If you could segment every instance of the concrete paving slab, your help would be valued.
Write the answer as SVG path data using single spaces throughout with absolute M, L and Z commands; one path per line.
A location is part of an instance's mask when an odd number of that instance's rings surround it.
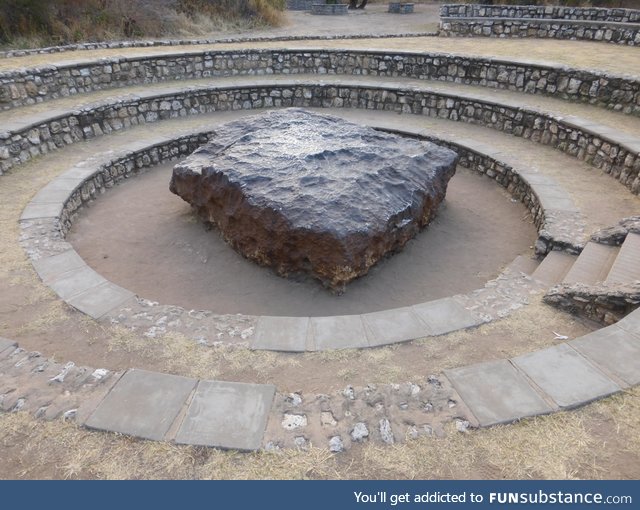
M 256 349 L 296 352 L 303 352 L 307 350 L 307 341 L 309 325 L 309 317 L 285 317 L 261 316 L 258 320 L 251 348 Z
M 620 283 L 632 283 L 640 280 L 640 234 L 629 233 L 625 239 L 606 279 L 606 283 L 611 283 L 615 284 Z
M 14 348 L 17 346 L 17 342 L 1 337 L 0 338 L 0 353 L 1 353 L 6 350 Z
M 61 178 L 68 179 L 77 179 L 83 181 L 89 178 L 95 174 L 99 169 L 100 165 L 96 162 L 92 161 L 93 162 L 86 162 L 83 164 L 78 164 L 63 174 L 62 173 Z
M 319 351 L 333 349 L 363 348 L 368 346 L 368 341 L 365 330 L 363 321 L 361 315 L 348 315 L 344 316 L 320 317 L 312 317 L 310 320 L 310 332 L 313 349 Z
M 629 314 L 621 320 L 616 323 L 617 326 L 627 331 L 640 335 L 640 308 Z
M 538 386 L 562 408 L 572 408 L 612 394 L 621 390 L 619 386 L 567 344 L 563 344 L 514 358 L 510 360 L 519 368 Z
M 523 171 L 518 173 L 522 178 L 532 186 L 557 186 L 557 182 L 553 178 L 543 174 L 531 172 Z
M 511 271 L 518 273 L 523 273 L 527 275 L 531 275 L 535 271 L 539 265 L 539 261 L 528 256 L 524 256 L 520 255 L 514 259 L 515 260 L 506 267 Z
M 88 395 L 84 395 L 77 409 L 75 421 L 79 426 L 84 426 L 86 422 L 115 385 L 124 374 L 123 372 L 110 373 L 106 381 L 97 383 Z
M 474 314 L 452 298 L 449 297 L 424 303 L 411 307 L 418 316 L 428 327 L 430 335 L 440 335 L 481 324 L 483 320 Z
M 564 278 L 562 283 L 581 283 L 587 285 L 592 285 L 605 280 L 613 263 L 619 251 L 618 247 L 605 245 L 592 242 L 588 242 L 571 268 Z
M 430 333 L 428 326 L 421 321 L 411 307 L 405 307 L 394 309 L 381 311 L 362 315 L 363 320 L 369 341 L 369 346 L 373 347 L 411 340 L 428 336 Z
M 550 287 L 560 282 L 565 276 L 576 259 L 576 257 L 567 253 L 558 251 L 551 251 L 546 256 L 532 275 L 533 278 Z
M 512 422 L 521 418 L 549 413 L 553 411 L 552 407 L 542 398 L 519 371 L 515 369 L 508 360 L 498 360 L 468 366 L 450 370 L 445 370 L 445 374 L 461 397 L 483 427 Z
M 67 300 L 92 288 L 107 282 L 107 280 L 91 268 L 85 265 L 62 274 L 54 278 L 50 281 L 49 285 L 62 299 Z
M 534 191 L 538 196 L 543 209 L 548 210 L 554 209 L 559 211 L 576 212 L 578 211 L 573 201 L 567 196 L 555 196 L 543 193 L 537 186 Z
M 32 200 L 32 203 L 54 203 L 65 202 L 76 188 L 80 185 L 82 181 L 78 179 L 69 179 L 57 178 L 41 189 Z
M 619 379 L 629 386 L 640 384 L 640 337 L 626 331 L 615 325 L 612 325 L 571 341 L 569 344 L 575 349 L 601 369 L 607 374 Z
M 243 450 L 256 450 L 260 448 L 275 393 L 275 386 L 271 385 L 250 384 L 212 381 L 199 381 L 185 417 L 179 429 L 175 439 L 177 443 Z
M 75 250 L 72 249 L 56 255 L 32 261 L 35 269 L 40 277 L 45 283 L 49 283 L 64 274 L 81 268 L 87 265 L 85 261 L 79 256 Z
M 97 320 L 110 311 L 124 304 L 125 302 L 134 297 L 133 293 L 110 282 L 107 282 L 90 289 L 67 300 L 67 303 L 84 313 Z
M 60 216 L 62 212 L 64 204 L 61 201 L 57 203 L 31 203 L 26 206 L 21 216 L 20 220 L 28 220 L 42 218 L 55 218 Z
M 95 429 L 126 434 L 152 440 L 163 440 L 169 429 L 197 384 L 197 380 L 178 376 L 135 369 L 127 372 L 117 383 L 85 423 L 87 427 Z

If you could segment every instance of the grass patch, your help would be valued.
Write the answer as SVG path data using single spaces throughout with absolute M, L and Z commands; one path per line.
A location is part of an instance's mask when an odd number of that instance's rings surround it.
M 141 337 L 138 332 L 119 326 L 105 331 L 105 335 L 109 338 L 108 347 L 110 351 L 124 351 L 158 363 L 164 371 L 194 378 L 213 379 L 228 371 L 241 371 L 257 381 L 267 382 L 271 373 L 275 370 L 290 366 L 297 366 L 299 362 L 295 355 L 286 355 L 268 351 L 254 351 L 246 348 L 227 345 L 212 347 L 201 346 L 192 339 L 181 334 L 173 332 L 154 338 Z
M 4 0 L 0 5 L 0 43 L 13 47 L 35 47 L 82 42 L 146 38 L 161 38 L 181 36 L 194 36 L 237 29 L 279 25 L 283 20 L 285 0 L 74 0 Z

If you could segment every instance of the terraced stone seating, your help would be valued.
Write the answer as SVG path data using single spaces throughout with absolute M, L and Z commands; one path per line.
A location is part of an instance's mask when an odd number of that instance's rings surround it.
M 441 35 L 448 36 L 530 37 L 568 39 L 580 39 L 630 45 L 640 45 L 640 11 L 631 9 L 580 8 L 572 7 L 485 5 L 464 5 L 453 4 L 441 6 Z
M 449 333 L 503 318 L 529 301 L 531 294 L 561 285 L 634 285 L 640 280 L 638 234 L 628 232 L 620 249 L 590 241 L 590 235 L 611 220 L 589 206 L 590 200 L 614 201 L 621 194 L 632 197 L 640 193 L 639 80 L 635 77 L 524 61 L 422 53 L 315 49 L 199 51 L 77 62 L 2 74 L 0 157 L 3 172 L 21 172 L 24 165 L 46 164 L 49 152 L 87 145 L 92 156 L 75 155 L 22 211 L 20 241 L 41 279 L 67 303 L 98 321 L 140 327 L 141 321 L 165 332 L 178 331 L 192 337 L 194 330 L 219 342 L 219 331 L 233 330 L 223 341 L 257 349 L 294 352 L 372 347 Z M 163 162 L 182 158 L 211 137 L 217 116 L 288 106 L 319 108 L 391 132 L 438 141 L 460 152 L 461 164 L 494 180 L 527 208 L 539 232 L 535 251 L 545 260 L 518 259 L 484 289 L 407 307 L 359 315 L 328 317 L 225 317 L 210 311 L 200 313 L 144 298 L 107 280 L 87 265 L 64 238 L 73 221 L 92 200 L 108 200 L 108 189 Z M 0 382 L 18 389 L 1 399 L 2 411 L 25 410 L 47 419 L 64 416 L 88 427 L 159 440 L 246 450 L 262 448 L 270 441 L 267 423 L 286 424 L 289 412 L 319 421 L 324 410 L 309 401 L 294 409 L 282 403 L 289 397 L 272 386 L 208 381 L 131 369 L 121 374 L 47 361 L 2 338 L 0 342 Z M 448 370 L 439 380 L 436 398 L 464 402 L 469 423 L 484 427 L 577 406 L 640 383 L 640 314 L 632 296 L 623 292 L 604 304 L 600 293 L 594 316 L 610 326 L 562 344 L 525 355 Z M 414 433 L 400 428 L 395 415 L 390 414 L 371 435 L 385 444 Z M 408 385 L 402 400 L 416 405 L 427 389 Z M 329 396 L 336 408 L 366 393 L 364 391 Z M 347 443 L 358 418 L 343 421 L 339 436 Z M 220 412 L 237 412 L 230 427 L 220 421 Z M 157 391 L 167 392 L 162 409 L 152 404 Z M 613 214 L 634 212 L 632 207 L 616 203 Z M 326 436 L 308 437 L 315 445 L 327 445 Z M 32 372 L 46 361 L 47 372 Z M 126 142 L 116 132 L 132 132 Z M 289 446 L 293 446 L 296 432 L 292 426 Z M 215 427 L 200 428 L 202 422 L 215 423 Z M 395 426 L 395 436 L 381 433 Z M 124 394 L 136 397 L 126 404 Z
M 318 15 L 344 15 L 348 14 L 348 4 L 344 3 L 337 3 L 329 4 L 325 2 L 316 2 L 311 5 L 311 14 Z
M 393 2 L 389 2 L 388 11 L 389 13 L 404 14 L 409 14 L 414 12 L 414 4 L 412 3 Z
M 319 3 L 318 0 L 287 0 L 287 9 L 292 10 L 310 10 L 314 3 Z

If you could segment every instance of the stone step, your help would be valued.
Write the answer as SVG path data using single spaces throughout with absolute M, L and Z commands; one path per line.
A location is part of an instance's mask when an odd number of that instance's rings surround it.
M 576 260 L 576 256 L 564 252 L 556 251 L 551 251 L 545 258 L 531 276 L 535 279 L 551 287 L 561 282 Z
M 628 283 L 640 281 L 640 234 L 629 233 L 621 247 L 617 257 L 609 272 L 605 282 L 611 284 Z
M 592 242 L 589 242 L 562 281 L 569 284 L 578 283 L 592 285 L 605 280 L 619 252 L 619 248 Z
M 531 276 L 539 266 L 540 262 L 537 260 L 528 256 L 519 255 L 521 256 L 516 257 L 513 262 L 509 264 L 508 269 L 515 272 L 519 272 Z

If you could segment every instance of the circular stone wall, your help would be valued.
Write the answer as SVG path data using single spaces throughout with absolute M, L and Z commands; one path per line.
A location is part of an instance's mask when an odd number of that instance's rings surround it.
M 377 265 L 364 277 L 351 283 L 343 296 L 333 295 L 312 279 L 285 279 L 243 258 L 227 245 L 216 231 L 208 231 L 184 201 L 169 192 L 168 185 L 173 164 L 165 164 L 115 188 L 81 213 L 67 237 L 87 263 L 106 278 L 146 298 L 191 309 L 211 310 L 217 313 L 239 313 L 255 315 L 317 316 L 359 314 L 410 305 L 469 291 L 481 287 L 519 254 L 529 253 L 537 234 L 523 205 L 515 201 L 493 181 L 460 167 L 449 185 L 447 196 L 432 224 L 399 253 Z

